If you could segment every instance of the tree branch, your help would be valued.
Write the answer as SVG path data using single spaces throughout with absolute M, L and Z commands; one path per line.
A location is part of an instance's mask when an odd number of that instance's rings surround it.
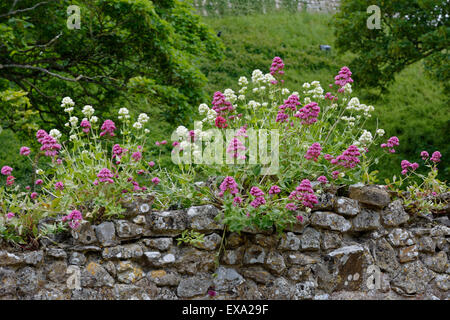
M 19 9 L 14 11 L 11 11 L 6 14 L 0 15 L 0 18 L 6 17 L 11 15 L 15 15 L 15 14 L 29 11 L 33 10 L 39 6 L 43 5 L 48 3 L 50 1 L 46 1 L 38 3 L 32 7 L 23 9 Z M 14 8 L 16 1 L 13 5 L 12 9 Z

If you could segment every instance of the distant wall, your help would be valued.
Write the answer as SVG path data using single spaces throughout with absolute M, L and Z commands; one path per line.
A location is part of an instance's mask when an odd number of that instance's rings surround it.
M 221 212 L 211 205 L 172 211 L 150 212 L 150 201 L 140 199 L 128 206 L 125 219 L 106 222 L 95 226 L 85 223 L 78 230 L 41 240 L 41 248 L 36 251 L 21 251 L 0 243 L 0 299 L 242 299 L 449 299 L 450 278 L 449 255 L 450 228 L 445 214 L 437 220 L 427 220 L 405 212 L 400 200 L 391 201 L 389 194 L 382 187 L 354 185 L 342 196 L 324 192 L 311 213 L 301 213 L 305 218 L 281 234 L 270 232 L 257 232 L 227 233 L 223 251 L 217 256 L 222 239 L 223 226 L 214 219 Z M 177 244 L 176 240 L 185 229 L 193 229 L 205 234 L 205 240 L 201 245 Z
M 338 10 L 340 2 L 340 0 L 194 0 L 194 5 L 200 14 L 205 16 L 217 14 L 230 13 L 244 13 L 257 12 L 264 13 L 271 10 L 280 9 L 285 9 L 301 11 L 304 10 L 311 12 L 333 12 Z

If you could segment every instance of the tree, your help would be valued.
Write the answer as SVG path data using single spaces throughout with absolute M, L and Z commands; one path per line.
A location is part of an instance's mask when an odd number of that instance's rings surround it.
M 385 88 L 388 83 L 393 80 L 395 75 L 407 66 L 423 59 L 426 67 L 434 76 L 448 84 L 450 77 L 450 68 L 449 64 L 450 26 L 449 20 L 450 0 L 398 0 L 394 1 L 378 0 L 341 0 L 340 10 L 335 16 L 336 34 L 337 38 L 336 45 L 340 51 L 351 51 L 358 54 L 351 64 L 351 68 L 357 81 L 366 86 Z M 375 12 L 366 9 L 373 4 L 380 8 L 380 29 L 372 29 L 367 27 L 367 21 Z
M 170 0 L 41 0 L 8 0 L 0 2 L 0 94 L 0 126 L 18 131 L 24 129 L 24 116 L 64 130 L 63 111 L 60 105 L 62 97 L 71 96 L 78 105 L 92 104 L 104 117 L 111 107 L 136 105 L 135 111 L 151 112 L 152 108 L 163 108 L 165 117 L 173 121 L 180 121 L 188 117 L 193 105 L 204 101 L 203 87 L 207 79 L 197 67 L 198 57 L 219 58 L 223 47 L 215 35 L 206 27 L 194 13 L 190 1 Z M 67 10 L 72 4 L 79 8 L 79 30 L 76 24 L 76 11 Z M 29 125 L 30 133 L 37 127 L 25 121 Z

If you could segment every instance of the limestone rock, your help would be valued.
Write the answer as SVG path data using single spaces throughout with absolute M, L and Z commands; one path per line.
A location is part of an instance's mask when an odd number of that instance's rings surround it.
M 108 247 L 103 249 L 102 253 L 102 257 L 105 259 L 113 259 L 111 258 L 120 259 L 140 258 L 143 254 L 143 250 L 142 247 L 137 244 L 130 244 L 126 245 L 121 245 L 113 247 Z
M 150 271 L 147 275 L 147 279 L 155 284 L 160 287 L 165 286 L 178 286 L 181 280 L 181 278 L 177 273 L 173 272 L 167 272 L 164 270 L 152 270 L 154 271 Z
M 145 274 L 141 268 L 137 265 L 129 261 L 120 261 L 116 266 L 117 274 L 117 278 L 119 282 L 127 284 L 133 284 L 144 277 L 146 275 Z
M 179 254 L 179 258 L 176 260 L 176 264 L 178 272 L 187 274 L 192 275 L 196 274 L 200 272 L 212 272 L 215 268 L 215 259 L 216 257 L 215 252 L 200 250 L 193 248 L 186 248 Z
M 349 197 L 358 201 L 362 203 L 381 208 L 383 208 L 390 203 L 390 197 L 388 193 L 384 188 L 373 185 L 365 185 L 357 184 L 349 186 Z
M 225 250 L 222 257 L 222 260 L 224 264 L 232 265 L 241 264 L 244 256 L 245 249 L 244 247 L 240 247 L 240 248 L 233 250 Z
M 296 253 L 298 252 L 294 253 L 290 253 L 287 255 L 287 259 L 290 265 L 303 265 L 301 266 L 307 265 L 314 264 L 319 262 L 319 259 L 300 253 Z
M 301 241 L 300 237 L 291 232 L 287 232 L 286 234 L 283 234 L 279 244 L 278 249 L 283 250 L 290 250 L 295 251 L 299 249 L 300 247 Z
M 244 256 L 244 263 L 247 264 L 263 264 L 265 261 L 266 254 L 265 249 L 259 246 L 253 245 L 246 249 Z
M 114 224 L 115 223 L 107 221 L 109 222 L 104 222 L 96 226 L 95 229 L 96 235 L 98 240 L 101 244 L 101 245 L 105 247 L 117 245 L 119 242 L 116 237 Z
M 421 258 L 422 262 L 430 269 L 436 272 L 441 273 L 445 273 L 446 271 L 449 267 L 447 254 L 443 251 L 441 251 L 433 255 L 422 255 Z
M 139 238 L 143 233 L 143 228 L 140 226 L 136 224 L 130 222 L 126 220 L 115 220 L 115 225 L 117 236 L 122 239 L 128 239 Z
M 427 269 L 423 263 L 418 260 L 415 261 L 405 264 L 400 268 L 400 272 L 391 280 L 391 285 L 394 290 L 400 294 L 409 294 L 407 295 L 415 294 L 424 293 L 426 286 L 435 276 L 435 274 Z
M 360 209 L 358 201 L 349 198 L 343 197 L 339 197 L 335 202 L 335 209 L 337 213 L 342 215 L 349 216 L 356 216 L 360 211 Z
M 218 234 L 214 233 L 204 237 L 204 241 L 200 243 L 195 245 L 195 247 L 206 250 L 216 250 L 220 245 L 222 238 Z
M 307 281 L 305 282 L 301 282 L 296 284 L 295 286 L 296 288 L 294 296 L 294 299 L 298 300 L 311 299 L 312 299 L 315 294 L 316 284 L 312 281 Z
M 426 236 L 422 236 L 424 237 L 420 237 L 417 243 L 419 251 L 424 252 L 434 253 L 436 249 L 436 244 L 433 238 Z
M 42 262 L 44 258 L 44 254 L 42 250 L 38 250 L 40 251 L 25 252 L 23 255 L 23 259 L 27 265 L 28 264 L 31 265 L 36 266 Z
M 20 254 L 10 253 L 6 251 L 0 251 L 0 266 L 8 266 L 21 264 L 24 262 L 23 258 Z
M 219 267 L 214 274 L 218 275 L 213 279 L 214 288 L 218 291 L 233 291 L 240 285 L 246 281 L 235 269 L 231 268 Z
M 280 275 L 286 268 L 286 266 L 282 255 L 277 252 L 273 251 L 272 251 L 267 255 L 266 266 L 273 274 Z
M 83 253 L 77 252 L 72 252 L 69 259 L 69 264 L 72 265 L 83 266 L 86 262 L 86 257 Z
M 323 250 L 335 249 L 336 248 L 340 247 L 342 242 L 342 239 L 339 233 L 330 231 L 323 231 L 322 234 L 321 246 Z
M 157 249 L 161 251 L 165 251 L 169 249 L 172 245 L 173 243 L 173 239 L 171 238 L 152 238 L 150 239 L 144 239 L 143 241 L 146 246 L 152 248 Z
M 391 245 L 395 247 L 406 246 L 410 246 L 414 244 L 416 244 L 415 243 L 414 239 L 409 231 L 403 229 L 397 228 L 395 229 L 394 229 L 389 233 L 387 238 Z
M 373 255 L 375 260 L 375 264 L 381 268 L 381 269 L 390 273 L 395 273 L 399 269 L 400 265 L 397 260 L 397 256 L 395 251 L 386 239 L 382 238 L 378 240 L 377 239 L 375 247 L 373 250 Z
M 206 294 L 209 287 L 211 286 L 212 282 L 209 278 L 204 278 L 197 276 L 181 280 L 178 286 L 177 291 L 177 295 L 182 298 L 190 298 Z
M 212 205 L 206 205 L 204 206 L 192 207 L 188 209 L 187 213 L 189 221 L 188 222 L 188 227 L 195 230 L 202 231 L 206 231 L 223 230 L 223 224 L 219 223 L 215 219 L 220 213 L 219 209 L 218 209 Z
M 67 254 L 63 249 L 53 248 L 47 248 L 46 253 L 46 255 L 55 258 L 59 258 L 63 259 L 67 258 Z
M 334 206 L 335 202 L 335 195 L 325 192 L 326 193 L 322 193 L 317 196 L 318 202 L 318 203 L 313 205 L 312 211 L 317 211 L 332 210 Z
M 304 232 L 301 237 L 301 249 L 304 250 L 312 250 L 312 251 L 321 249 L 320 248 L 320 232 L 313 228 L 306 228 Z
M 258 283 L 265 284 L 269 282 L 273 279 L 273 277 L 269 272 L 265 270 L 260 267 L 250 267 L 242 270 L 242 273 L 244 277 L 252 280 Z
M 183 231 L 188 228 L 188 216 L 184 210 L 177 210 L 173 211 L 153 212 L 150 214 L 146 215 L 147 224 L 151 231 L 155 233 L 155 234 L 174 235 L 180 234 Z
M 0 267 L 0 297 L 8 295 L 12 295 L 15 294 L 17 286 L 17 280 L 16 273 L 12 270 Z
M 105 286 L 109 287 L 113 287 L 115 282 L 109 273 L 99 264 L 95 262 L 91 262 L 81 271 L 81 287 L 101 287 Z
M 380 219 L 380 214 L 376 211 L 369 209 L 364 208 L 360 211 L 362 212 L 352 220 L 353 228 L 354 231 L 363 231 L 376 230 L 380 228 L 381 228 Z
M 84 220 L 76 230 L 71 230 L 72 237 L 77 241 L 75 242 L 81 244 L 86 245 L 94 244 L 97 242 L 97 238 L 96 233 L 90 222 Z
M 391 227 L 395 227 L 405 223 L 409 220 L 409 216 L 407 212 L 404 210 L 403 205 L 401 200 L 396 200 L 392 202 L 382 211 L 382 221 L 384 225 Z
M 327 229 L 341 232 L 345 232 L 351 230 L 351 223 L 341 216 L 331 212 L 323 212 L 317 211 L 312 214 L 311 218 L 311 222 L 312 226 L 315 226 Z
M 411 245 L 413 246 L 401 247 L 399 250 L 399 259 L 401 263 L 409 262 L 414 260 L 418 258 L 418 249 L 416 245 Z

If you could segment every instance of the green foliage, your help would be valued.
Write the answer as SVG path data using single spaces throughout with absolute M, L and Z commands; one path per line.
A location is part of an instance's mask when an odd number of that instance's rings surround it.
M 340 6 L 340 11 L 335 15 L 336 35 L 336 46 L 344 52 L 349 51 L 359 54 L 350 64 L 351 68 L 357 75 L 355 79 L 367 87 L 384 87 L 393 80 L 395 75 L 410 65 L 423 59 L 426 66 L 437 78 L 448 83 L 450 76 L 449 51 L 450 41 L 449 4 L 448 0 L 405 0 L 391 1 L 379 0 L 375 1 L 361 0 L 342 0 Z M 367 20 L 373 13 L 366 13 L 369 5 L 376 5 L 380 8 L 381 20 L 380 29 L 368 29 Z
M 352 52 L 338 53 L 333 46 L 331 52 L 319 51 L 319 44 L 333 44 L 335 40 L 332 16 L 323 14 L 277 12 L 263 15 L 233 16 L 205 18 L 205 22 L 218 32 L 222 31 L 222 39 L 226 47 L 224 61 L 214 64 L 203 60 L 202 69 L 209 79 L 207 91 L 211 96 L 219 88 L 234 87 L 237 77 L 250 73 L 255 69 L 266 71 L 273 57 L 279 55 L 286 63 L 286 87 L 294 89 L 305 82 L 317 80 L 325 86 L 339 70 L 340 66 L 347 65 L 357 56 Z M 443 84 L 429 77 L 422 62 L 419 61 L 408 66 L 396 75 L 396 81 L 391 84 L 388 92 L 381 93 L 377 90 L 362 88 L 360 82 L 355 80 L 353 86 L 354 94 L 375 107 L 374 115 L 368 122 L 368 128 L 374 130 L 377 126 L 377 119 L 388 134 L 398 136 L 401 142 L 396 154 L 383 160 L 384 165 L 375 165 L 374 169 L 379 170 L 379 178 L 385 179 L 399 174 L 401 159 L 415 159 L 423 149 L 431 153 L 439 149 L 443 155 L 439 173 L 442 180 L 450 180 L 450 148 L 447 137 L 450 136 L 450 108 Z
M 193 230 L 185 229 L 182 233 L 180 237 L 176 239 L 178 245 L 182 244 L 182 243 L 186 244 L 195 245 L 194 246 L 202 244 L 204 241 L 204 234 L 202 234 Z
M 62 97 L 71 96 L 81 105 L 87 104 L 94 105 L 105 116 L 109 114 L 108 107 L 116 104 L 129 107 L 139 101 L 139 111 L 149 112 L 155 109 L 164 109 L 166 120 L 181 121 L 189 117 L 192 101 L 199 101 L 204 97 L 202 89 L 206 79 L 196 66 L 197 57 L 205 56 L 214 59 L 220 56 L 221 46 L 217 39 L 192 11 L 189 1 L 108 0 L 44 1 L 38 4 L 31 0 L 14 1 L 8 0 L 0 3 L 0 91 L 27 93 L 28 102 L 20 108 L 2 108 L 1 120 L 4 128 L 22 129 L 21 112 L 37 111 L 42 119 L 35 119 L 63 130 L 63 113 L 59 105 Z M 68 5 L 77 5 L 80 9 L 80 29 L 71 30 L 66 26 L 68 17 L 67 11 Z M 136 82 L 140 82 L 138 91 Z

